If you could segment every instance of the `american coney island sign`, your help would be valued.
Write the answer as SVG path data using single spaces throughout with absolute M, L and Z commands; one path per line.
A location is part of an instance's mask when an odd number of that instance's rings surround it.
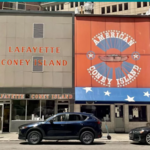
M 129 58 L 131 58 L 138 61 L 140 58 L 140 54 L 136 51 L 131 54 L 127 55 L 122 54 L 122 52 L 126 51 L 128 48 L 133 46 L 137 42 L 131 36 L 126 33 L 118 31 L 119 30 L 107 30 L 109 31 L 104 31 L 100 33 L 99 33 L 92 38 L 92 42 L 93 41 L 95 46 L 96 46 L 102 51 L 106 52 L 106 55 L 103 55 L 97 56 L 94 51 L 90 51 L 86 53 L 87 58 L 91 60 L 96 58 L 94 57 L 98 57 L 99 61 L 100 62 L 96 64 L 87 69 L 88 72 L 96 82 L 104 86 L 112 87 L 112 82 L 116 84 L 117 87 L 123 87 L 129 84 L 135 80 L 139 74 L 141 70 L 141 68 L 137 65 L 131 62 L 136 62 L 134 61 L 130 62 Z M 111 54 L 107 53 L 107 52 L 111 51 Z

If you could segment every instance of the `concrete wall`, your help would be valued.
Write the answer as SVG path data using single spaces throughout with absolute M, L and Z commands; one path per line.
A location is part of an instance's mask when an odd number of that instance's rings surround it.
M 0 77 L 0 87 L 52 87 L 56 88 L 59 87 L 68 88 L 72 87 L 72 27 L 72 15 L 59 15 L 55 16 L 51 15 L 42 15 L 44 16 L 32 14 L 28 15 L 22 14 L 16 14 L 14 15 L 9 13 L 5 15 L 1 14 L 0 17 Z M 52 59 L 55 65 L 45 66 L 43 72 L 33 72 L 32 67 L 33 69 L 32 56 L 42 56 L 48 65 Z M 44 28 L 44 38 L 34 38 L 33 35 L 34 28 L 34 23 L 43 23 Z M 45 53 L 45 47 L 55 47 L 53 48 L 59 47 L 59 53 L 53 52 L 55 53 Z M 7 63 L 8 60 L 23 60 L 23 63 L 16 65 L 15 64 L 9 65 Z M 63 67 L 62 61 L 60 66 L 56 64 L 56 60 L 67 60 L 67 65 Z M 37 52 L 33 53 L 33 47 L 37 47 L 38 50 L 41 46 L 44 49 L 42 53 Z M 15 52 L 16 46 L 21 51 L 23 46 L 25 50 L 24 52 Z M 32 52 L 26 52 L 28 47 L 31 47 Z M 29 64 L 26 63 L 25 60 L 30 60 Z M 3 64 L 1 63 L 4 59 Z M 11 47 L 11 50 L 8 48 Z

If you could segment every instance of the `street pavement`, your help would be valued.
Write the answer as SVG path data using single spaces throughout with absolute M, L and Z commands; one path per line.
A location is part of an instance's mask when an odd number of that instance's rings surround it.
M 90 145 L 84 145 L 79 142 L 60 142 L 62 141 L 55 143 L 57 142 L 42 142 L 41 144 L 37 145 L 31 145 L 26 142 L 22 141 L 0 141 L 0 150 L 42 150 L 50 150 L 48 149 L 55 150 L 89 150 L 93 149 L 94 150 L 126 150 L 130 149 L 143 150 L 149 150 L 150 148 L 150 146 L 148 145 L 142 145 L 137 143 L 125 142 L 94 142 L 94 144 Z
M 110 141 L 108 141 L 106 137 L 107 137 L 107 135 L 105 132 L 103 135 L 103 138 L 98 139 L 94 140 L 98 142 L 100 141 L 104 141 L 102 142 L 106 141 L 105 142 L 120 141 L 129 141 L 129 135 L 127 134 L 120 134 L 110 133 L 110 134 L 112 138 Z M 0 134 L 0 141 L 18 141 L 19 140 L 18 137 L 18 133 L 14 132 L 10 132 L 12 133 L 6 133 Z

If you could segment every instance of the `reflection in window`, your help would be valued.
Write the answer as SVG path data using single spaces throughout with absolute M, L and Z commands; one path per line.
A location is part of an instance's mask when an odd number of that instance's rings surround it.
M 54 101 L 52 100 L 42 100 L 41 103 L 41 118 L 45 120 L 46 119 L 54 115 Z
M 101 10 L 101 14 L 105 14 L 105 7 L 102 7 Z
M 124 10 L 128 10 L 128 3 L 124 3 Z
M 81 107 L 81 112 L 91 113 L 95 115 L 96 117 L 102 121 L 106 120 L 107 121 L 111 121 L 110 118 L 111 118 L 110 113 L 110 106 L 106 106 L 102 105 L 103 106 L 98 106 L 94 105 L 96 106 L 92 105 L 93 106 L 89 105 L 84 105 L 82 106 Z
M 110 13 L 110 6 L 107 6 L 107 13 Z M 103 6 L 103 8 L 104 8 L 104 7 Z
M 123 118 L 123 106 L 121 105 L 116 105 L 115 108 L 115 117 L 118 118 Z
M 134 122 L 139 121 L 137 122 L 143 121 L 147 121 L 147 112 L 146 114 L 147 111 L 146 106 L 129 106 L 129 121 L 136 121 Z
M 40 120 L 40 101 L 38 100 L 28 100 L 27 103 L 27 120 Z
M 147 7 L 147 2 L 143 2 L 143 7 Z
M 68 121 L 80 121 L 81 119 L 80 115 L 77 115 L 69 114 L 67 120 Z
M 122 4 L 119 4 L 119 11 L 122 11 Z
M 137 2 L 137 8 L 140 8 L 141 6 L 141 2 Z
M 65 119 L 66 115 L 60 115 L 53 118 L 54 123 L 56 121 L 65 121 L 66 119 L 66 117 Z
M 26 104 L 26 100 L 13 100 L 12 103 L 12 120 L 25 120 L 25 116 Z

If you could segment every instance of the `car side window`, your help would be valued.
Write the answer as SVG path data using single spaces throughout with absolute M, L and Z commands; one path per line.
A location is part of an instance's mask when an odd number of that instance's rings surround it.
M 66 119 L 65 115 L 60 115 L 53 118 L 53 120 L 54 122 L 59 121 L 66 121 Z
M 67 121 L 81 121 L 81 119 L 80 115 L 69 114 L 67 118 Z
M 83 119 L 81 120 L 85 120 L 89 117 L 82 115 L 82 116 Z

